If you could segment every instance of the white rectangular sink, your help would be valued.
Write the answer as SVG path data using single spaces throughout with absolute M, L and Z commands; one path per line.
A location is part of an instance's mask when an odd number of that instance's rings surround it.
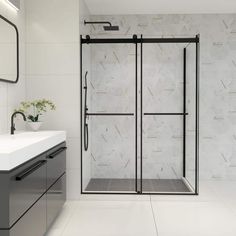
M 40 154 L 57 145 L 65 141 L 66 141 L 66 131 L 40 131 L 38 132 L 25 132 L 13 135 L 0 135 L 0 171 L 8 171 L 26 162 Z

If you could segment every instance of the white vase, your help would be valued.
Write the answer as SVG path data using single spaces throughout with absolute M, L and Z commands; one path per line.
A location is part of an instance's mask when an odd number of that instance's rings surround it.
M 43 122 L 28 122 L 29 125 L 33 131 L 38 131 L 41 126 Z

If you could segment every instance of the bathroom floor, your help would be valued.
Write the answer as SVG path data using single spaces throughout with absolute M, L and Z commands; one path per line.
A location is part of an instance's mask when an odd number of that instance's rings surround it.
M 77 235 L 88 236 L 180 236 L 236 236 L 236 181 L 227 182 L 225 181 L 206 181 L 200 183 L 200 196 L 123 196 L 111 195 L 107 196 L 85 195 L 81 196 L 81 201 L 68 201 L 65 205 L 60 215 L 46 236 L 73 236 Z
M 86 187 L 85 191 L 125 191 L 123 192 L 130 191 L 135 191 L 135 179 L 108 179 L 96 178 L 98 179 L 92 178 Z M 143 179 L 142 186 L 143 184 L 143 191 L 146 192 L 191 192 L 189 188 L 187 187 L 182 179 Z

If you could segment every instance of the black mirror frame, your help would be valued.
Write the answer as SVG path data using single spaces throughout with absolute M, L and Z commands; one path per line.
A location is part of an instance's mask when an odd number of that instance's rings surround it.
M 16 59 L 17 73 L 16 80 L 14 81 L 4 79 L 0 78 L 0 81 L 15 84 L 13 83 L 17 83 L 19 79 L 19 32 L 17 26 L 10 21 L 6 18 L 4 16 L 0 15 L 0 19 L 1 19 L 8 23 L 9 24 L 15 29 L 16 33 Z

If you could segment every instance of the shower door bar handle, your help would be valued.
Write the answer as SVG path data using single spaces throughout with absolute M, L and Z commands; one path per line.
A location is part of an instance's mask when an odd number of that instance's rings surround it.
M 88 116 L 134 116 L 134 113 L 87 113 Z
M 189 114 L 190 113 L 144 113 L 144 115 L 181 115 L 185 116 Z

